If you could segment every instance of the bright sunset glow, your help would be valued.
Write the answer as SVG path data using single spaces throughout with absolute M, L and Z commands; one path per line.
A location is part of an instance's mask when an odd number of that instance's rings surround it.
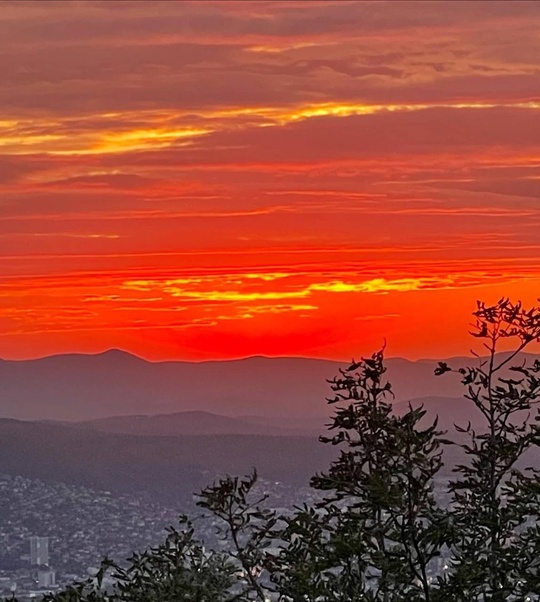
M 540 4 L 536 2 L 356 2 L 352 1 L 290 2 L 261 0 L 233 2 L 0 2 L 0 358 L 26 358 L 73 351 L 96 352 L 115 346 L 151 359 L 225 359 L 251 355 L 304 356 L 345 359 L 374 351 L 386 338 L 389 356 L 442 357 L 469 352 L 468 323 L 477 298 L 493 303 L 503 295 L 532 305 L 540 295 Z

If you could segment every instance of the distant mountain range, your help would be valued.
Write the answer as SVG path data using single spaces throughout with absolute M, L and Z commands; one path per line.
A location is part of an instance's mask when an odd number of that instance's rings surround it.
M 332 394 L 325 379 L 333 377 L 345 365 L 330 361 L 294 358 L 271 359 L 258 357 L 235 361 L 195 363 L 181 362 L 151 363 L 118 350 L 96 355 L 64 355 L 29 361 L 0 361 L 0 468 L 0 472 L 123 492 L 148 491 L 167 503 L 186 499 L 220 474 L 244 474 L 255 466 L 265 479 L 306 485 L 311 475 L 327 468 L 338 449 L 318 442 L 317 437 L 324 432 L 333 410 L 324 400 Z M 454 374 L 434 378 L 435 360 L 413 362 L 402 359 L 388 359 L 388 375 L 396 394 L 394 409 L 397 414 L 405 412 L 409 404 L 426 408 L 425 425 L 438 416 L 440 428 L 454 433 L 454 423 L 482 428 L 481 413 L 462 397 L 458 380 Z M 458 457 L 451 446 L 446 454 L 446 474 Z M 457 366 L 471 364 L 469 359 L 457 358 L 447 363 Z M 536 452 L 527 460 L 540 467 Z
M 201 411 L 233 417 L 251 416 L 281 419 L 280 428 L 305 429 L 305 423 L 315 418 L 319 425 L 330 412 L 325 399 L 332 395 L 327 380 L 333 377 L 347 364 L 319 359 L 254 357 L 241 360 L 197 363 L 176 361 L 153 363 L 121 351 L 113 350 L 95 355 L 61 355 L 26 361 L 0 361 L 0 416 L 29 420 L 83 421 L 112 416 L 170 414 L 189 411 Z M 461 395 L 456 374 L 434 377 L 435 360 L 410 361 L 391 357 L 387 362 L 389 379 L 392 383 L 397 402 L 416 398 L 435 397 L 455 398 Z M 471 359 L 455 358 L 456 365 L 469 363 Z

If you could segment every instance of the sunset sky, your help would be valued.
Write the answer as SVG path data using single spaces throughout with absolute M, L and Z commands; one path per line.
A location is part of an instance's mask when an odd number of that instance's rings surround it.
M 219 359 L 259 355 L 347 359 L 376 350 L 386 337 L 388 355 L 415 358 L 466 354 L 472 343 L 466 331 L 477 299 L 493 302 L 503 295 L 532 305 L 540 295 L 540 2 L 356 2 L 335 0 L 326 2 L 128 2 L 0 2 L 0 358 L 20 359 L 67 352 L 98 352 L 115 346 L 150 359 Z

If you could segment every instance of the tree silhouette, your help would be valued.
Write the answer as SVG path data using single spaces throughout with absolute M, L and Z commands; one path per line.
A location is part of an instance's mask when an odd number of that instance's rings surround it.
M 520 469 L 516 464 L 531 447 L 539 444 L 538 410 L 535 406 L 540 399 L 540 361 L 518 361 L 518 354 L 540 337 L 540 308 L 524 309 L 520 303 L 513 304 L 507 299 L 501 299 L 496 305 L 489 307 L 482 303 L 478 303 L 472 335 L 481 339 L 488 354 L 487 358 L 479 358 L 476 366 L 453 369 L 441 362 L 435 373 L 439 375 L 452 370 L 459 374 L 465 390 L 464 397 L 482 413 L 485 429 L 478 433 L 469 425 L 455 427 L 466 438 L 460 445 L 468 460 L 456 467 L 456 479 L 449 485 L 454 500 L 449 514 L 452 520 L 452 567 L 446 587 L 453 600 L 522 600 L 539 593 L 538 556 L 538 532 L 537 525 L 540 509 L 538 470 L 526 467 Z M 514 348 L 502 356 L 498 354 L 500 343 L 514 341 Z
M 423 409 L 410 409 L 402 416 L 393 415 L 390 401 L 391 386 L 384 378 L 385 369 L 382 350 L 369 358 L 352 364 L 330 383 L 336 394 L 329 402 L 338 406 L 330 428 L 336 435 L 320 440 L 341 447 L 340 455 L 327 472 L 312 478 L 312 487 L 328 493 L 313 514 L 307 509 L 288 523 L 287 537 L 290 544 L 282 553 L 278 582 L 294 599 L 351 601 L 362 599 L 385 602 L 392 600 L 432 600 L 428 566 L 440 553 L 445 534 L 445 514 L 437 507 L 433 493 L 433 480 L 441 466 L 441 439 L 435 423 L 424 430 L 417 425 L 426 413 Z M 314 527 L 324 543 L 316 548 L 320 558 L 314 558 L 313 537 Z M 297 574 L 291 574 L 292 565 L 303 575 L 304 591 L 298 591 Z M 305 582 L 305 568 L 314 560 L 311 578 Z

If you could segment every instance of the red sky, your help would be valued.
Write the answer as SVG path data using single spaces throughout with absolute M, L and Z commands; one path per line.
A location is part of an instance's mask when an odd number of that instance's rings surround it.
M 371 352 L 387 338 L 389 356 L 442 357 L 469 351 L 468 323 L 477 298 L 493 302 L 503 295 L 532 305 L 540 295 L 540 3 L 536 2 L 424 2 L 38 2 L 0 1 L 0 357 L 25 358 L 72 351 L 95 352 L 117 346 L 151 359 L 218 359 L 258 354 L 348 358 Z

